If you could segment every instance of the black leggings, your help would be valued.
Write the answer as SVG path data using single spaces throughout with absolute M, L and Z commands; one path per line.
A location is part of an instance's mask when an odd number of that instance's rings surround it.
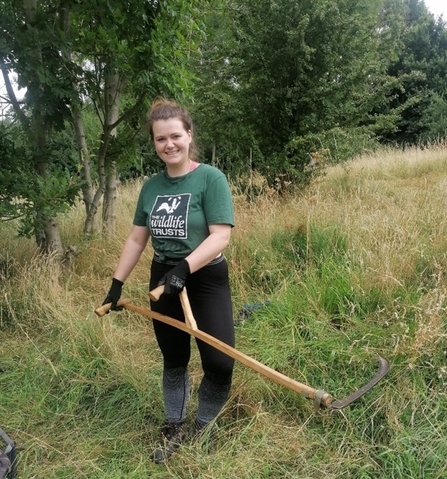
M 188 277 L 186 288 L 191 307 L 199 329 L 234 347 L 235 343 L 234 325 L 227 263 L 223 255 Z M 190 335 L 164 323 L 154 320 L 153 325 L 158 344 L 163 355 L 165 369 L 184 367 L 189 363 L 191 351 L 190 340 Z M 225 385 L 231 383 L 234 360 L 230 357 L 200 340 L 196 340 L 200 355 L 205 377 L 213 383 Z M 162 294 L 158 302 L 150 301 L 152 310 L 185 322 L 184 315 L 179 298 Z M 169 260 L 162 262 L 155 256 L 151 265 L 150 290 L 156 288 L 159 281 L 164 274 L 175 266 L 178 262 Z

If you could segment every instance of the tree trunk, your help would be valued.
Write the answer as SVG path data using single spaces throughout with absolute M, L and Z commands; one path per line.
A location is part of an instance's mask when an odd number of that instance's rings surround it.
M 212 166 L 216 166 L 216 145 L 217 144 L 213 143 L 212 152 L 212 158 L 211 162 Z
M 79 150 L 81 166 L 80 174 L 84 182 L 82 189 L 82 194 L 84 203 L 86 210 L 86 221 L 84 227 L 84 234 L 90 235 L 90 234 L 98 230 L 98 217 L 96 213 L 98 209 L 97 206 L 94 210 L 94 197 L 92 179 L 91 175 L 90 156 L 88 146 L 86 140 L 83 121 L 80 106 L 73 106 L 73 120 L 77 145 Z
M 95 209 L 94 205 L 95 199 L 91 171 L 90 154 L 86 139 L 82 114 L 82 102 L 78 96 L 77 102 L 71 105 L 72 116 L 75 133 L 76 143 L 78 148 L 81 166 L 80 175 L 83 180 L 82 191 L 82 197 L 86 211 L 86 218 L 84 226 L 84 234 L 88 236 L 98 230 L 98 219 L 97 212 L 99 204 Z M 62 3 L 59 6 L 60 29 L 68 36 L 70 33 L 70 12 L 66 4 Z M 68 50 L 65 54 L 68 60 L 72 62 L 72 52 Z M 75 91 L 79 91 L 75 84 Z M 101 197 L 96 200 L 99 202 Z
M 29 132 L 28 139 L 30 143 L 31 149 L 35 151 L 35 162 L 34 166 L 36 174 L 40 177 L 45 180 L 49 177 L 49 166 L 46 160 L 46 154 L 48 146 L 48 126 L 42 116 L 39 108 L 37 106 L 32 112 L 30 124 L 27 120 L 24 124 L 25 130 Z M 54 255 L 59 260 L 63 254 L 63 248 L 59 228 L 56 219 L 50 215 L 46 214 L 44 207 L 37 204 L 35 213 L 37 218 L 35 236 L 36 241 L 41 253 Z M 35 0 L 24 0 L 23 3 L 25 19 L 27 26 L 31 25 L 35 18 L 37 1 Z M 40 45 L 36 45 L 35 53 L 40 62 L 42 61 L 42 54 Z M 40 84 L 38 88 L 43 88 Z
M 62 259 L 64 252 L 58 224 L 55 218 L 45 218 L 45 223 L 43 231 L 44 233 L 44 242 L 41 244 L 39 246 L 41 253 L 53 255 L 59 260 Z
M 107 234 L 112 234 L 115 228 L 116 216 L 117 179 L 116 161 L 109 155 L 105 155 L 104 159 L 105 173 L 105 187 L 103 209 L 103 228 Z M 112 126 L 118 121 L 119 115 L 119 108 L 121 92 L 121 80 L 119 74 L 110 75 L 106 80 L 105 97 L 105 123 L 104 128 L 105 132 L 109 132 L 108 140 L 116 138 L 117 128 Z
M 105 123 L 104 125 L 100 145 L 97 158 L 98 180 L 98 187 L 91 203 L 84 226 L 84 235 L 89 236 L 94 232 L 94 228 L 96 223 L 97 213 L 101 204 L 101 200 L 104 195 L 106 182 L 105 165 L 105 158 L 109 141 L 109 135 Z

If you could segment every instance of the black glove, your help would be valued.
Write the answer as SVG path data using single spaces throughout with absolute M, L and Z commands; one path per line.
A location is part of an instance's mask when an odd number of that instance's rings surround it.
M 173 296 L 178 295 L 183 289 L 185 285 L 187 279 L 190 273 L 190 268 L 188 263 L 184 258 L 172 269 L 162 277 L 158 284 L 158 286 L 165 284 L 164 293 Z
M 118 310 L 122 310 L 122 307 L 117 307 L 117 302 L 119 301 L 121 294 L 122 290 L 123 282 L 115 278 L 113 278 L 111 287 L 103 303 L 103 305 L 105 304 L 112 303 L 110 309 L 113 310 L 117 311 Z

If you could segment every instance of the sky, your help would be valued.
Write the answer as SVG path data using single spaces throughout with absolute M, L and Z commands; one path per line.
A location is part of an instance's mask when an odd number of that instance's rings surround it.
M 438 16 L 442 14 L 443 14 L 443 19 L 447 21 L 447 0 L 425 0 L 425 4 L 430 12 Z

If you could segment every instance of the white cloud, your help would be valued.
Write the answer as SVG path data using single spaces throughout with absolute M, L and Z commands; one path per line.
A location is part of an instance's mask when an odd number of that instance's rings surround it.
M 447 1 L 445 0 L 425 0 L 425 4 L 430 12 L 434 14 L 435 14 L 435 16 L 443 15 L 443 19 L 447 21 Z

